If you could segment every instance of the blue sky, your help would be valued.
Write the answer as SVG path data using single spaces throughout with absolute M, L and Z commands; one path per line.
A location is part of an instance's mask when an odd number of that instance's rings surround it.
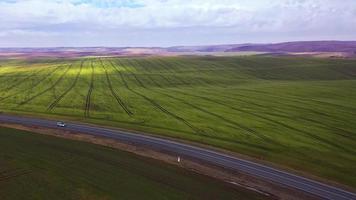
M 102 8 L 121 8 L 125 7 L 130 8 L 136 8 L 145 6 L 141 2 L 133 0 L 118 0 L 114 1 L 106 0 L 72 0 L 74 1 L 70 1 L 75 5 L 79 5 L 84 4 L 91 5 L 95 7 Z
M 356 0 L 218 0 L 83 0 L 0 0 L 0 47 L 38 47 L 61 46 L 161 46 L 239 43 L 263 43 L 304 40 L 356 40 Z

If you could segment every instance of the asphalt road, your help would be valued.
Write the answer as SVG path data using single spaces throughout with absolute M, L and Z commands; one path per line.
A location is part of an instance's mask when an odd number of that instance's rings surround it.
M 144 145 L 156 149 L 170 152 L 182 157 L 189 157 L 226 168 L 247 173 L 251 175 L 269 180 L 281 185 L 291 187 L 321 197 L 322 199 L 339 200 L 356 200 L 356 194 L 351 192 L 350 192 L 306 178 L 260 164 L 235 157 L 230 156 L 222 153 L 169 140 L 150 136 L 137 134 L 124 131 L 110 129 L 80 124 L 67 123 L 67 126 L 60 129 L 79 132 L 97 136 L 101 136 L 126 142 L 133 143 L 139 145 Z M 16 116 L 0 115 L 0 122 L 52 128 L 58 128 L 55 121 L 31 118 L 20 117 Z

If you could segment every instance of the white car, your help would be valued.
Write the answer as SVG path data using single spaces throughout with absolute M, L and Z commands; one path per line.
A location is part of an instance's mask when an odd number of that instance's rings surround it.
M 57 122 L 57 126 L 60 127 L 66 127 L 66 124 L 63 122 Z

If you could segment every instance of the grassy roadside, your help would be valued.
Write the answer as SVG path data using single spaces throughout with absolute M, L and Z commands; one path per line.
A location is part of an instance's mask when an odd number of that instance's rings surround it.
M 132 154 L 88 143 L 68 140 L 6 128 L 0 128 L 0 199 L 102 199 L 263 199 L 263 197 L 248 191 L 237 189 L 206 177 L 195 174 L 176 167 L 149 159 L 138 157 Z

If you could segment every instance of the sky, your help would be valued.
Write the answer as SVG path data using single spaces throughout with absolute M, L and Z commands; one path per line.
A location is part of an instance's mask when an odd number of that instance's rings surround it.
M 155 46 L 196 45 L 251 43 L 271 43 L 289 41 L 328 40 L 356 40 L 356 0 L 100 0 L 0 0 L 0 47 L 51 47 L 108 46 Z

